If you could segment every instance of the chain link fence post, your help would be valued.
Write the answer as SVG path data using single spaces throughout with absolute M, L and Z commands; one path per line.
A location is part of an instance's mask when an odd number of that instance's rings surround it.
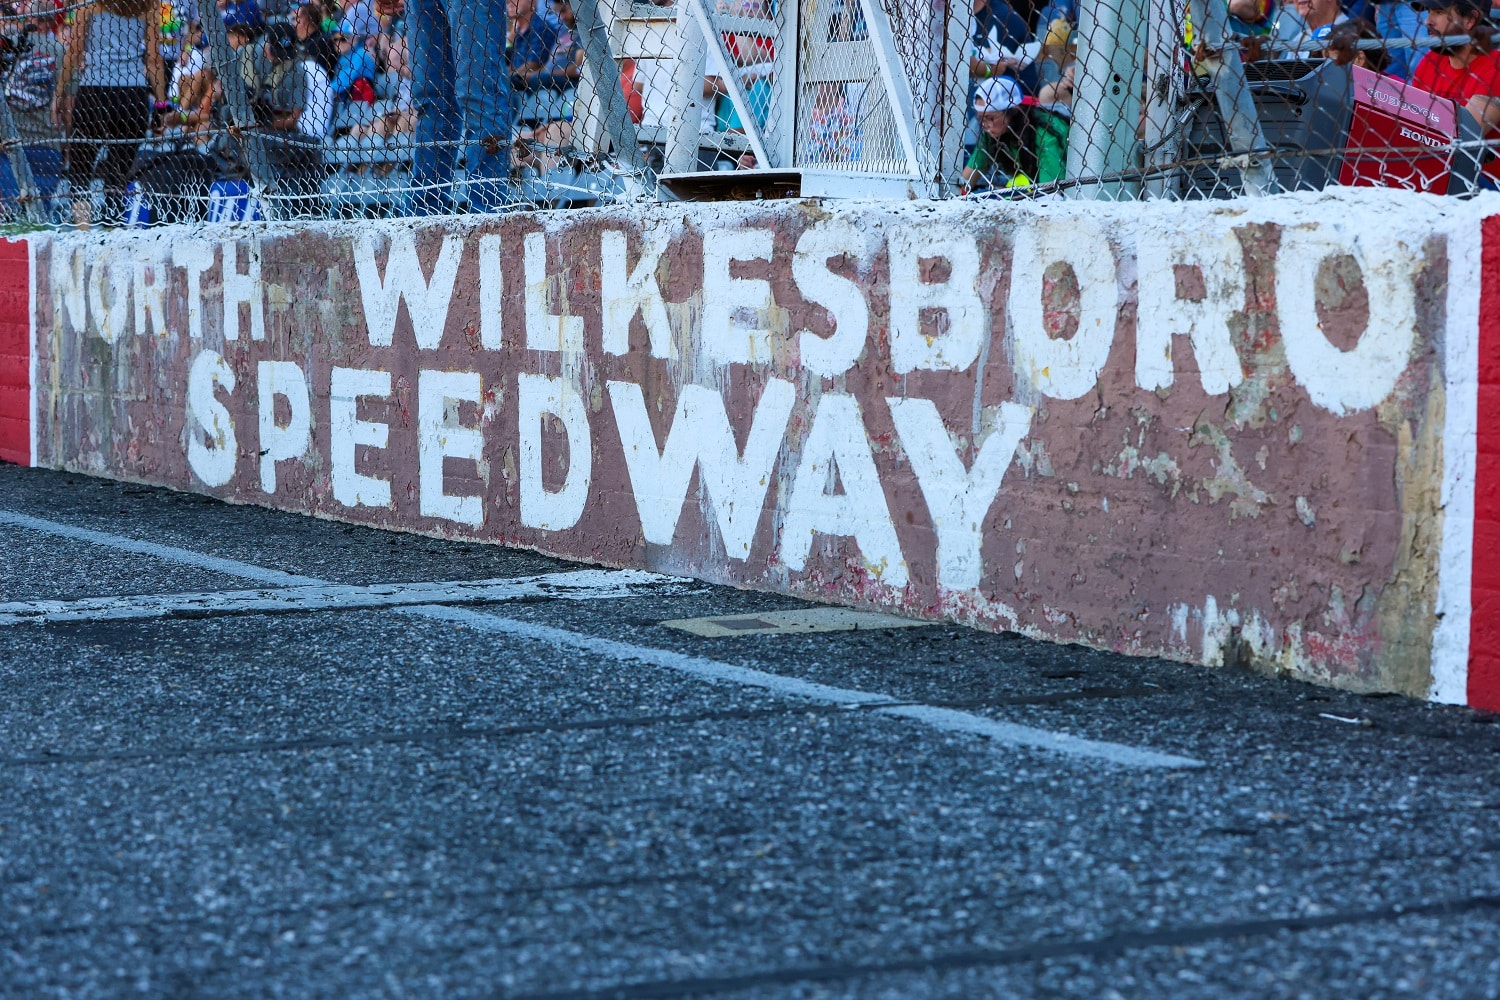
M 1181 171 L 1170 168 L 1177 160 L 1181 146 L 1181 130 L 1185 126 L 1182 36 L 1175 0 L 1149 0 L 1147 31 L 1148 45 L 1146 63 L 1147 78 L 1144 131 L 1146 176 L 1143 186 L 1145 196 L 1154 199 L 1180 198 Z
M 1081 5 L 1078 32 L 1080 39 L 1068 156 L 1067 177 L 1075 180 L 1102 177 L 1117 178 L 1095 183 L 1078 184 L 1069 189 L 1070 196 L 1083 199 L 1128 200 L 1140 196 L 1140 180 L 1119 178 L 1122 174 L 1136 169 L 1137 129 L 1140 118 L 1145 40 L 1140 29 L 1147 23 L 1146 0 L 1089 0 Z
M 594 152 L 602 152 L 602 138 L 607 137 L 616 160 L 629 170 L 638 172 L 644 168 L 637 134 L 620 81 L 621 71 L 611 47 L 612 25 L 621 12 L 612 6 L 608 20 L 602 16 L 600 0 L 571 0 L 584 50 L 584 61 L 577 89 L 577 102 L 585 110 L 587 130 L 595 133 L 588 148 Z M 617 0 L 628 8 L 629 0 Z
M 674 174 L 692 172 L 698 170 L 699 150 L 705 104 L 704 89 L 707 48 L 701 26 L 688 0 L 678 0 L 676 21 L 678 40 L 677 57 L 673 69 L 664 172 Z
M 1262 131 L 1259 114 L 1246 79 L 1238 44 L 1228 31 L 1228 5 L 1220 0 L 1189 0 L 1190 16 L 1195 29 L 1195 73 L 1210 80 L 1219 113 L 1225 125 L 1233 155 L 1241 174 L 1243 195 L 1254 196 L 1273 193 L 1277 187 L 1268 148 Z

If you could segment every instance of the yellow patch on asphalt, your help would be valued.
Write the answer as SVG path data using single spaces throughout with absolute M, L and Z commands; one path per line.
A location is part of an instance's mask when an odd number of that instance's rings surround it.
M 663 621 L 661 624 L 700 636 L 714 638 L 745 635 L 805 633 L 914 627 L 935 624 L 931 622 L 835 607 L 820 607 L 806 609 L 766 612 L 732 616 L 717 616 Z

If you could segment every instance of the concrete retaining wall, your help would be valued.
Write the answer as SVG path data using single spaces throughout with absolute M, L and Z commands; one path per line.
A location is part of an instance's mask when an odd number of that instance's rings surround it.
M 1499 230 L 1483 216 L 1500 204 L 1352 191 L 1223 205 L 691 205 L 460 220 L 62 235 L 32 239 L 31 454 L 34 463 L 380 526 L 531 547 L 556 554 L 1213 665 L 1238 662 L 1344 687 L 1391 690 L 1500 708 L 1500 661 L 1469 649 L 1496 650 L 1500 572 L 1473 571 L 1476 540 L 1500 542 L 1500 444 L 1479 413 L 1500 414 Z

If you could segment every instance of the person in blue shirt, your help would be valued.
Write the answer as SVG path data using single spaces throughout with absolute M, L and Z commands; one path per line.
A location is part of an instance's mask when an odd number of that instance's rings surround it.
M 538 78 L 550 60 L 557 41 L 557 30 L 543 17 L 537 13 L 535 0 L 507 0 L 507 37 L 506 54 L 511 72 L 513 89 L 530 90 L 538 86 Z
M 225 24 L 244 24 L 249 26 L 255 34 L 265 29 L 266 22 L 256 0 L 219 0 L 217 5 L 222 14 Z
M 339 30 L 356 38 L 362 38 L 377 35 L 381 29 L 380 21 L 373 4 L 372 0 L 344 0 L 342 13 L 339 20 Z
M 970 71 L 971 81 L 997 76 L 1010 76 L 1018 80 L 1026 92 L 1034 94 L 1037 84 L 1035 69 L 1029 65 L 1023 67 L 1006 53 L 1015 53 L 1032 40 L 1032 34 L 1025 20 L 1004 0 L 975 0 L 973 12 Z
M 374 102 L 374 78 L 376 74 L 375 60 L 365 45 L 358 43 L 347 33 L 338 32 L 331 37 L 339 59 L 330 85 L 335 98 L 350 101 Z
M 966 105 L 964 145 L 971 148 L 980 138 L 980 128 L 973 110 L 974 94 L 979 83 L 987 79 L 1008 78 L 1016 80 L 1024 92 L 1035 94 L 1040 84 L 1037 68 L 1030 62 L 1018 57 L 1021 49 L 1033 38 L 1026 22 L 1005 0 L 975 0 L 970 43 L 970 82 Z

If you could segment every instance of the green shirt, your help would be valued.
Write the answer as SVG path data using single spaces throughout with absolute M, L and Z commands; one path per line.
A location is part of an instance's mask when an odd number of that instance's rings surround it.
M 1009 133 L 999 140 L 983 132 L 966 164 L 968 168 L 986 179 L 990 187 L 1007 187 L 1015 180 L 1015 186 L 1024 186 L 1029 183 L 1046 184 L 1062 179 L 1066 171 L 1067 147 L 1070 121 L 1055 113 L 1039 109 L 1029 109 L 1035 146 L 1036 177 L 1029 177 L 1023 171 L 1014 135 Z M 1027 176 L 1023 181 L 1018 175 Z

